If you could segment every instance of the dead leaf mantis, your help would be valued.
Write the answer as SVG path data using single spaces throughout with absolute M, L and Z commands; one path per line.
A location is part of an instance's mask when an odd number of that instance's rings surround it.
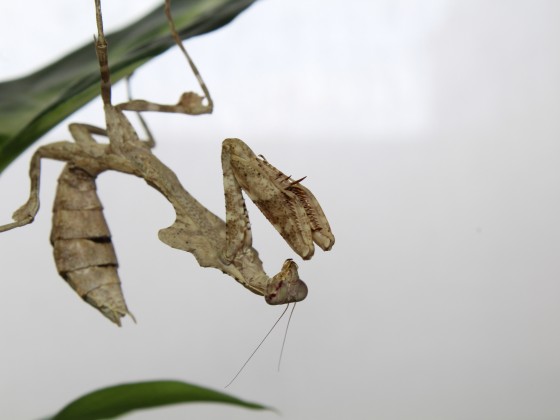
M 296 253 L 304 259 L 312 258 L 315 241 L 323 250 L 329 250 L 335 242 L 327 220 L 316 199 L 310 191 L 272 166 L 263 157 L 258 158 L 240 139 L 227 139 L 223 142 L 222 159 L 226 205 L 226 223 L 203 206 L 186 191 L 175 174 L 152 153 L 153 139 L 141 140 L 122 111 L 144 112 L 148 111 L 181 113 L 191 115 L 212 113 L 213 105 L 209 92 L 193 62 L 181 43 L 174 26 L 170 9 L 170 0 L 165 1 L 165 10 L 173 36 L 197 78 L 204 96 L 191 92 L 184 93 L 176 105 L 164 105 L 142 100 L 133 100 L 117 105 L 112 104 L 107 42 L 104 35 L 100 0 L 95 0 L 97 31 L 95 45 L 101 76 L 101 93 L 106 123 L 106 129 L 84 124 L 71 124 L 68 128 L 75 142 L 61 141 L 41 146 L 32 156 L 29 173 L 31 185 L 29 200 L 13 214 L 13 222 L 0 227 L 1 232 L 31 223 L 39 209 L 41 159 L 47 158 L 67 162 L 60 178 L 54 207 L 53 228 L 51 236 L 58 271 L 80 296 L 113 322 L 120 326 L 120 319 L 129 313 L 123 296 L 117 271 L 117 260 L 96 191 L 95 179 L 100 173 L 111 170 L 131 174 L 141 178 L 166 197 L 177 214 L 173 225 L 159 231 L 159 239 L 171 247 L 191 252 L 202 267 L 214 267 L 231 276 L 251 291 L 264 297 L 269 304 L 284 304 L 303 300 L 307 295 L 307 286 L 299 278 L 297 265 L 292 259 L 285 260 L 279 273 L 271 278 L 264 272 L 258 253 L 253 247 L 249 220 L 241 190 L 248 194 Z M 93 135 L 108 137 L 109 144 L 98 143 Z

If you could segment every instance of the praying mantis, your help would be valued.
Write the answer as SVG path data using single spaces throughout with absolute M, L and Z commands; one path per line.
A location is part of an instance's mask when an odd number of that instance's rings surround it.
M 118 265 L 108 226 L 103 215 L 103 208 L 96 192 L 96 177 L 103 172 L 112 170 L 140 177 L 164 196 L 174 208 L 177 218 L 172 225 L 159 231 L 159 239 L 169 246 L 192 253 L 201 267 L 214 267 L 229 275 L 255 294 L 264 296 L 267 303 L 274 305 L 294 303 L 306 299 L 308 288 L 299 277 L 297 264 L 290 258 L 284 262 L 279 273 L 271 278 L 265 273 L 257 251 L 253 248 L 250 223 L 242 192 L 247 194 L 296 253 L 305 261 L 313 256 L 315 243 L 325 251 L 332 249 L 335 240 L 326 217 L 314 195 L 297 180 L 283 174 L 261 156 L 257 157 L 241 139 L 225 139 L 222 145 L 222 163 L 226 213 L 225 222 L 207 209 L 186 191 L 173 171 L 151 153 L 155 143 L 149 132 L 147 141 L 141 139 L 123 112 L 167 112 L 191 115 L 210 114 L 213 109 L 213 103 L 206 85 L 176 32 L 171 13 L 170 0 L 165 0 L 165 11 L 172 35 L 194 73 L 203 92 L 203 96 L 193 92 L 183 93 L 176 105 L 166 105 L 140 100 L 132 100 L 116 105 L 112 104 L 107 42 L 104 34 L 100 0 L 95 0 L 97 32 L 95 46 L 100 72 L 100 85 L 106 128 L 76 123 L 70 125 L 69 130 L 74 141 L 61 141 L 41 146 L 31 157 L 29 173 L 31 186 L 28 201 L 13 214 L 13 222 L 0 226 L 0 233 L 32 223 L 39 209 L 41 159 L 53 159 L 66 163 L 59 180 L 53 211 L 53 226 L 51 237 L 58 272 L 80 296 L 118 326 L 127 314 L 133 318 L 126 305 L 117 271 Z M 94 136 L 108 137 L 108 143 L 98 143 Z

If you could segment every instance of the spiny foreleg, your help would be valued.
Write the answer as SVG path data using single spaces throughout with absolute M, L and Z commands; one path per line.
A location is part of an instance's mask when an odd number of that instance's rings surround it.
M 222 150 L 222 164 L 224 172 L 224 185 L 227 191 L 228 185 L 235 185 L 237 190 L 231 189 L 242 200 L 241 189 L 245 192 L 296 253 L 306 260 L 311 258 L 314 253 L 314 243 L 318 244 L 323 250 L 331 250 L 335 240 L 326 217 L 314 195 L 306 188 L 301 185 L 301 179 L 293 181 L 290 176 L 285 175 L 261 157 L 257 157 L 251 149 L 240 139 L 231 138 L 223 141 Z M 241 247 L 240 239 L 232 237 L 228 243 L 227 252 Z M 231 220 L 237 224 L 244 222 L 240 219 L 241 208 L 238 204 L 236 214 Z
M 242 188 L 247 188 L 246 179 L 259 179 L 263 176 L 257 168 L 245 159 L 251 160 L 249 155 L 242 155 L 235 153 L 236 141 L 229 139 L 224 142 L 222 150 L 222 163 L 226 213 L 226 231 L 225 246 L 222 257 L 227 264 L 234 264 L 252 250 L 252 238 L 249 218 L 242 193 Z M 306 285 L 299 277 L 297 264 L 289 258 L 284 263 L 280 272 L 265 283 L 258 276 L 246 278 L 242 281 L 238 279 L 244 286 L 264 296 L 267 303 L 272 305 L 283 304 L 301 301 L 307 296 L 308 290 Z M 265 189 L 269 187 L 266 183 L 260 183 L 259 188 Z M 260 192 L 266 194 L 265 190 Z

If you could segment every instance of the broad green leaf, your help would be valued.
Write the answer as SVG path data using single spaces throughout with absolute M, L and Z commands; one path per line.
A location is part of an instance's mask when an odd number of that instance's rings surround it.
M 45 133 L 99 94 L 99 72 L 93 42 L 87 44 L 52 64 L 28 76 L 18 79 L 0 83 L 0 172 L 22 152 Z M 109 61 L 113 83 L 129 75 L 136 68 L 174 45 L 164 14 L 162 5 L 142 18 L 123 29 L 107 36 L 109 47 Z M 226 24 L 257 0 L 172 0 L 172 9 L 176 27 L 182 39 L 206 33 Z M 93 1 L 90 14 L 94 20 Z
M 244 401 L 232 396 L 206 388 L 178 381 L 151 381 L 147 382 L 131 383 L 113 386 L 97 390 L 77 399 L 69 404 L 53 417 L 47 420 L 86 420 L 109 419 L 117 417 L 135 410 L 158 407 L 174 404 L 200 402 L 225 403 L 251 409 L 270 409 L 258 404 Z

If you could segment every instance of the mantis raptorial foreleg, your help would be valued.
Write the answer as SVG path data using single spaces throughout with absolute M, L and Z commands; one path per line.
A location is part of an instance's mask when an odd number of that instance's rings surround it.
M 225 256 L 228 261 L 237 251 L 251 245 L 249 221 L 241 193 L 242 188 L 296 253 L 304 259 L 310 259 L 314 252 L 314 242 L 326 251 L 331 249 L 335 240 L 326 217 L 314 195 L 300 183 L 304 178 L 295 181 L 281 172 L 265 160 L 262 156 L 257 157 L 245 143 L 238 139 L 225 139 L 222 148 L 222 163 L 226 201 L 226 221 L 228 233 Z
M 313 241 L 325 250 L 330 250 L 334 243 L 334 238 L 327 220 L 318 202 L 310 191 L 300 184 L 302 179 L 295 181 L 278 170 L 261 157 L 257 157 L 241 139 L 225 139 L 222 146 L 222 163 L 226 210 L 226 243 L 223 256 L 226 262 L 232 262 L 236 256 L 252 246 L 252 238 L 249 219 L 241 191 L 244 190 L 296 253 L 304 259 L 310 259 L 314 252 Z M 281 273 L 274 277 L 268 285 L 264 294 L 269 304 L 282 304 L 301 301 L 307 296 L 307 287 L 298 277 L 297 266 L 291 259 L 284 263 Z

